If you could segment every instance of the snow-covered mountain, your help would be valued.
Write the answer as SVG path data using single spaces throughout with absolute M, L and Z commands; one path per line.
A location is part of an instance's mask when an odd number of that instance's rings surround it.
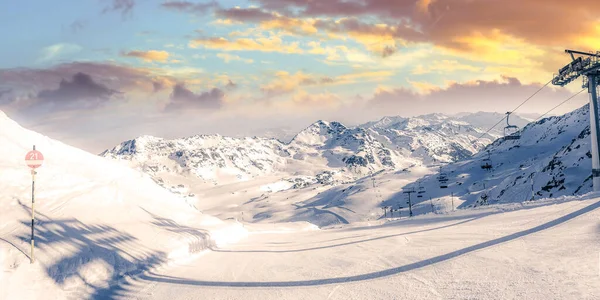
M 442 170 L 449 177 L 449 189 L 439 189 L 437 179 L 438 174 L 427 176 L 422 180 L 422 184 L 430 189 L 429 196 L 436 197 L 448 196 L 451 192 L 465 201 L 462 206 L 479 205 L 486 202 L 481 198 L 484 194 L 488 196 L 487 203 L 506 202 L 517 202 L 542 198 L 581 194 L 591 191 L 591 164 L 589 118 L 589 108 L 587 105 L 565 115 L 546 118 L 523 127 L 520 140 L 509 140 L 499 139 L 474 157 L 445 166 Z M 480 168 L 488 156 L 493 167 L 490 171 Z
M 130 165 L 139 168 L 161 180 L 174 175 L 179 179 L 169 180 L 177 185 L 190 175 L 207 183 L 218 184 L 247 180 L 268 174 L 313 176 L 330 172 L 338 175 L 340 181 L 359 177 L 381 170 L 405 169 L 416 165 L 455 161 L 471 155 L 496 138 L 492 134 L 476 140 L 484 131 L 461 121 L 439 114 L 433 114 L 414 118 L 389 117 L 352 128 L 337 122 L 317 121 L 295 135 L 289 143 L 274 139 L 256 137 L 236 138 L 213 135 L 198 135 L 182 139 L 169 140 L 148 136 L 144 136 L 124 142 L 100 154 L 102 156 L 126 161 Z
M 421 185 L 423 193 L 411 195 L 412 210 L 415 215 L 429 213 L 446 213 L 458 208 L 487 204 L 524 202 L 532 199 L 532 190 L 534 200 L 587 193 L 591 190 L 591 174 L 588 107 L 586 106 L 565 115 L 546 118 L 523 127 L 520 140 L 507 140 L 500 138 L 473 156 L 459 161 L 442 165 L 442 171 L 448 177 L 448 188 L 441 188 L 438 180 L 439 168 L 418 166 L 407 172 L 379 172 L 367 177 L 329 187 L 307 187 L 300 191 L 288 190 L 259 198 L 249 204 L 254 211 L 263 210 L 270 219 L 279 218 L 286 220 L 309 220 L 321 226 L 350 222 L 369 221 L 383 217 L 383 207 L 391 207 L 396 210 L 401 207 L 401 212 L 396 211 L 395 215 L 407 216 L 409 212 L 406 189 L 418 191 Z M 394 127 L 396 120 L 384 117 L 379 125 L 367 123 L 367 127 Z M 489 156 L 493 168 L 489 170 L 481 168 Z M 283 209 L 285 203 L 298 208 L 290 218 L 290 208 Z M 267 205 L 269 200 L 279 204 L 276 208 Z M 487 195 L 487 201 L 483 201 L 483 194 Z M 400 128 L 407 124 L 395 125 Z
M 135 166 L 152 175 L 159 173 L 169 173 L 194 176 L 209 181 L 230 181 L 234 179 L 243 180 L 260 175 L 277 172 L 285 166 L 286 160 L 290 155 L 278 140 L 261 138 L 234 138 L 217 135 L 198 135 L 174 140 L 168 140 L 150 136 L 144 136 L 125 142 L 110 150 L 103 152 L 101 156 L 126 159 Z
M 296 135 L 287 146 L 288 150 L 293 154 L 293 158 L 305 160 L 311 157 L 325 158 L 327 166 L 335 168 L 346 168 L 359 174 L 366 174 L 370 171 L 374 170 L 389 169 L 394 169 L 407 166 L 407 160 L 391 148 L 383 144 L 372 136 L 368 131 L 362 128 L 349 128 L 338 122 L 328 122 L 319 120 Z
M 283 176 L 317 176 L 325 172 L 342 173 L 340 179 L 366 175 L 375 170 L 405 168 L 419 163 L 419 161 L 401 156 L 398 152 L 384 145 L 378 141 L 363 128 L 348 128 L 337 122 L 318 121 L 301 131 L 288 144 L 275 139 L 259 138 L 234 138 L 217 135 L 200 135 L 174 140 L 169 140 L 148 136 L 143 136 L 123 143 L 100 154 L 101 156 L 118 159 L 144 171 L 161 180 L 170 176 L 169 182 L 181 183 L 183 179 L 191 177 L 199 179 L 206 183 L 215 184 L 243 181 L 269 174 L 279 174 Z
M 422 116 L 409 118 L 399 117 L 385 117 L 378 121 L 368 123 L 358 126 L 365 129 L 383 144 L 400 152 L 406 157 L 411 157 L 420 161 L 425 164 L 454 162 L 469 157 L 480 150 L 498 137 L 498 135 L 484 134 L 484 124 L 479 128 L 463 120 L 450 117 L 440 114 L 431 114 Z M 476 119 L 480 113 L 461 117 Z

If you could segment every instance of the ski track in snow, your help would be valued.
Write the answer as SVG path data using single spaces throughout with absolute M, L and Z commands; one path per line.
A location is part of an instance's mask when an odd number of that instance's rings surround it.
M 575 297 L 579 299 L 596 299 L 600 294 L 599 247 L 593 247 L 599 240 L 598 224 L 600 200 L 594 198 L 502 213 L 491 212 L 483 215 L 473 212 L 462 212 L 460 217 L 468 221 L 457 222 L 441 218 L 434 222 L 419 223 L 419 218 L 397 222 L 391 226 L 376 226 L 371 229 L 333 229 L 287 235 L 258 233 L 239 243 L 224 249 L 213 249 L 203 256 L 187 264 L 172 266 L 161 271 L 144 274 L 111 296 L 125 299 L 137 296 L 139 290 L 152 284 L 152 291 L 141 299 L 161 299 L 169 294 L 171 299 L 186 299 L 201 295 L 215 299 L 247 298 L 252 299 L 387 299 L 447 299 L 462 298 L 509 299 L 524 297 L 534 299 L 563 299 Z M 318 242 L 326 244 L 313 248 L 301 249 L 301 256 L 296 247 L 324 236 L 331 238 L 350 238 L 355 240 L 341 244 L 332 244 L 325 240 Z M 353 235 L 355 230 L 368 230 L 370 239 Z M 570 265 L 559 263 L 564 252 L 569 252 Z M 559 238 L 581 242 L 588 247 L 578 247 Z M 523 253 L 518 250 L 533 247 L 541 253 Z M 402 244 L 398 239 L 405 235 L 412 238 Z M 566 288 L 577 281 L 580 288 Z M 476 286 L 470 287 L 479 275 Z M 533 221 L 523 222 L 524 217 Z

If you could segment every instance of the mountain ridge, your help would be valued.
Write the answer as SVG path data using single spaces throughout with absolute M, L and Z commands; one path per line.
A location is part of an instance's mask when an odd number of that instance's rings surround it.
M 356 178 L 384 169 L 404 169 L 417 165 L 455 161 L 471 155 L 495 139 L 496 135 L 486 135 L 480 141 L 475 138 L 484 132 L 466 123 L 441 114 L 431 114 L 421 117 L 408 118 L 397 116 L 387 116 L 375 121 L 352 127 L 347 126 L 338 121 L 317 120 L 294 135 L 288 143 L 275 138 L 259 137 L 227 137 L 216 134 L 206 135 L 197 135 L 169 140 L 145 135 L 124 142 L 99 154 L 101 156 L 122 160 L 130 161 L 132 166 L 153 173 L 160 171 L 174 171 L 180 173 L 193 174 L 207 182 L 219 183 L 245 180 L 270 173 L 296 173 L 297 168 L 314 169 L 314 171 L 302 171 L 304 175 L 314 176 L 325 171 L 340 170 L 348 176 Z M 159 156 L 164 163 L 156 163 Z M 227 173 L 231 176 L 219 175 L 215 173 Z M 402 122 L 403 126 L 393 126 Z

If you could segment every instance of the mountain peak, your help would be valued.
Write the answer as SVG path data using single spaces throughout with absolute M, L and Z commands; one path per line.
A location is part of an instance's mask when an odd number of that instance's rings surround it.
M 340 123 L 335 121 L 331 122 L 326 121 L 322 120 L 318 120 L 300 132 L 292 139 L 291 143 L 299 143 L 307 145 L 321 145 L 326 141 L 334 136 L 341 134 L 349 128 Z

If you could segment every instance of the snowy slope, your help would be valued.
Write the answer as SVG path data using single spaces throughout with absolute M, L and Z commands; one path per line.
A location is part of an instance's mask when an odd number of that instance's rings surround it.
M 216 135 L 197 135 L 191 137 L 173 140 L 166 140 L 150 136 L 143 136 L 123 143 L 110 150 L 103 152 L 101 156 L 126 160 L 132 165 L 152 175 L 165 174 L 191 176 L 202 179 L 206 182 L 225 182 L 248 179 L 257 176 L 276 172 L 284 167 L 286 163 L 286 157 L 289 156 L 280 142 L 274 139 L 254 138 L 233 138 Z
M 339 122 L 317 121 L 298 133 L 287 144 L 276 139 L 258 138 L 234 138 L 217 135 L 202 135 L 172 140 L 165 140 L 157 137 L 143 136 L 123 143 L 99 155 L 120 160 L 151 175 L 160 183 L 172 187 L 205 184 L 226 184 L 249 180 L 270 174 L 285 176 L 307 176 L 311 178 L 289 178 L 293 181 L 315 182 L 318 175 L 327 172 L 338 174 L 337 181 L 343 181 L 359 178 L 372 172 L 388 169 L 400 170 L 424 164 L 456 161 L 471 155 L 495 139 L 496 135 L 486 135 L 475 141 L 484 131 L 462 121 L 439 114 L 433 114 L 412 118 L 388 117 L 353 128 L 345 126 Z
M 493 168 L 490 172 L 481 168 L 482 160 L 487 157 L 487 150 L 459 162 L 446 164 L 442 170 L 449 177 L 449 188 L 441 189 L 438 181 L 439 169 L 418 167 L 412 168 L 406 172 L 384 171 L 351 182 L 341 183 L 331 187 L 307 187 L 298 191 L 283 191 L 256 198 L 251 203 L 238 207 L 238 211 L 261 211 L 258 221 L 262 221 L 261 216 L 267 215 L 269 221 L 278 220 L 308 221 L 321 226 L 366 221 L 383 217 L 383 206 L 393 207 L 395 216 L 409 214 L 408 195 L 404 194 L 404 190 L 417 189 L 421 184 L 424 194 L 411 194 L 412 210 L 415 215 L 431 212 L 448 212 L 454 209 L 483 204 L 482 197 L 484 193 L 488 196 L 487 203 L 523 202 L 532 198 L 532 185 L 535 199 L 587 193 L 591 190 L 591 175 L 588 107 L 585 106 L 568 114 L 544 119 L 524 127 L 521 140 L 514 141 L 499 139 L 485 149 L 490 151 Z M 278 203 L 280 205 L 269 205 L 269 201 Z
M 440 114 L 431 114 L 412 118 L 394 117 L 385 117 L 378 121 L 364 124 L 359 126 L 368 130 L 371 134 L 385 145 L 397 150 L 407 156 L 421 161 L 425 164 L 454 162 L 468 157 L 477 152 L 497 138 L 497 135 L 484 134 L 485 131 L 461 119 L 456 119 Z M 474 114 L 465 116 L 474 120 L 478 117 Z M 484 123 L 479 122 L 480 128 L 486 128 Z
M 332 167 L 341 167 L 346 168 L 358 174 L 364 175 L 374 170 L 405 168 L 418 162 L 415 160 L 410 160 L 397 154 L 395 151 L 383 144 L 376 139 L 366 130 L 362 128 L 349 128 L 338 122 L 328 122 L 320 120 L 297 134 L 288 145 L 288 149 L 293 155 L 294 159 L 308 160 L 310 157 L 325 158 L 327 166 Z
M 137 277 L 114 288 L 109 295 L 113 299 L 293 299 L 515 299 L 600 299 L 598 250 L 598 221 L 600 214 L 598 194 L 582 197 L 548 200 L 523 204 L 504 204 L 437 215 L 430 214 L 388 222 L 370 222 L 334 229 L 307 232 L 271 233 L 255 234 L 238 243 L 218 248 L 195 260 L 160 270 L 154 273 Z
M 181 185 L 185 187 L 202 185 L 225 184 L 245 181 L 267 175 L 287 176 L 289 181 L 301 183 L 319 182 L 319 177 L 335 175 L 336 180 L 343 181 L 366 175 L 375 170 L 405 168 L 421 163 L 417 160 L 404 157 L 397 152 L 383 145 L 362 128 L 348 128 L 337 122 L 318 121 L 300 132 L 287 145 L 275 139 L 253 138 L 234 138 L 217 135 L 199 135 L 187 138 L 169 140 L 148 136 L 143 136 L 123 143 L 99 155 L 122 161 L 128 165 L 148 173 L 160 183 L 174 188 Z
M 0 299 L 83 298 L 100 293 L 111 282 L 127 274 L 157 267 L 171 260 L 185 258 L 206 248 L 210 245 L 235 241 L 247 233 L 239 223 L 224 222 L 216 218 L 202 214 L 182 197 L 177 196 L 158 186 L 146 175 L 106 159 L 66 145 L 23 128 L 0 112 L 0 213 L 2 220 L 0 227 Z M 45 155 L 45 162 L 36 175 L 36 264 L 29 264 L 31 185 L 30 173 L 24 162 L 24 155 L 33 145 Z
M 433 197 L 446 196 L 451 193 L 460 197 L 463 206 L 482 204 L 481 197 L 484 192 L 489 196 L 488 203 L 505 202 L 517 202 L 546 197 L 555 197 L 566 195 L 582 194 L 591 191 L 591 174 L 589 124 L 589 109 L 587 105 L 570 113 L 560 116 L 546 118 L 523 128 L 521 140 L 509 140 L 499 139 L 472 158 L 445 166 L 443 170 L 449 177 L 449 189 L 437 189 L 437 174 L 426 177 L 422 180 L 424 186 L 431 187 Z M 493 169 L 489 171 L 481 170 L 481 164 L 489 149 Z
M 379 218 L 383 215 L 381 204 L 398 206 L 405 201 L 399 189 L 434 171 L 421 165 L 438 162 L 449 162 L 469 157 L 497 137 L 492 134 L 475 141 L 484 131 L 454 118 L 439 114 L 432 114 L 413 118 L 387 117 L 351 129 L 338 122 L 317 121 L 301 131 L 286 144 L 274 139 L 252 138 L 232 138 L 215 135 L 169 140 L 145 136 L 126 142 L 101 154 L 140 169 L 150 175 L 161 185 L 177 194 L 186 196 L 188 200 L 201 210 L 224 219 L 234 218 L 263 223 L 299 221 L 308 221 L 321 227 L 341 223 L 350 223 Z M 375 174 L 377 188 L 372 187 L 371 174 Z M 415 208 L 418 213 L 432 210 L 424 205 L 423 209 Z M 440 207 L 446 209 L 445 199 L 439 198 Z

